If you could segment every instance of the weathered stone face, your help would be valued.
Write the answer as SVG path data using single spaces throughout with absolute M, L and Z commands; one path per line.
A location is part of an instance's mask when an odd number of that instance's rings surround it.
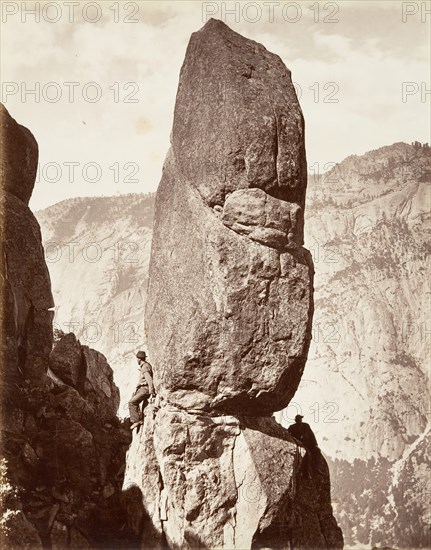
M 304 367 L 311 335 L 313 267 L 309 253 L 303 247 L 303 211 L 306 183 L 306 164 L 303 137 L 303 119 L 288 71 L 279 58 L 261 46 L 233 32 L 221 22 L 212 20 L 192 36 L 181 73 L 174 119 L 172 142 L 157 195 L 146 321 L 149 352 L 154 363 L 156 388 L 167 401 L 189 409 L 215 409 L 242 414 L 269 414 L 287 405 L 298 385 Z
M 128 454 L 124 487 L 129 523 L 141 537 L 143 547 L 161 548 L 341 548 L 344 540 L 331 512 L 328 469 L 322 455 L 317 455 L 312 473 L 307 469 L 295 440 L 269 415 L 285 406 L 295 393 L 303 371 L 311 338 L 313 264 L 303 245 L 303 213 L 306 179 L 302 116 L 287 69 L 278 58 L 259 45 L 236 34 L 221 22 L 212 20 L 191 38 L 181 73 L 171 143 L 157 195 L 146 314 L 147 343 L 155 377 L 156 401 L 145 408 L 143 428 L 138 427 Z
M 76 389 L 99 420 L 109 419 L 116 416 L 120 399 L 118 387 L 113 383 L 113 372 L 104 354 L 80 344 L 73 332 L 62 336 L 56 344 L 49 357 L 50 376 L 60 385 L 69 385 Z
M 289 240 L 290 234 L 294 244 L 303 245 L 302 233 L 303 221 L 303 211 L 297 204 L 291 203 L 274 198 L 258 188 L 244 190 L 237 190 L 227 196 L 222 213 L 222 220 L 225 226 L 242 235 L 247 235 L 252 239 L 264 245 L 281 250 L 285 249 L 287 245 L 292 244 Z
M 99 418 L 107 418 L 115 416 L 119 406 L 120 398 L 119 390 L 113 381 L 113 372 L 107 361 L 106 357 L 101 353 L 86 346 L 82 346 L 85 378 L 82 394 L 94 408 Z

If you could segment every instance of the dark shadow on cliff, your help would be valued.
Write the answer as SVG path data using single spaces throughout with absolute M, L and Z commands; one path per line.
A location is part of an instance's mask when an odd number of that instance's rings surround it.
M 122 491 L 121 500 L 122 508 L 127 518 L 128 527 L 135 537 L 136 541 L 134 546 L 127 547 L 127 550 L 138 550 L 142 548 L 147 548 L 153 550 L 169 550 L 174 547 L 169 547 L 164 536 L 160 534 L 154 526 L 143 504 L 143 495 L 141 489 L 136 485 L 131 485 Z
M 183 547 L 173 543 L 169 545 L 164 534 L 160 534 L 153 524 L 143 504 L 143 495 L 141 489 L 136 485 L 131 485 L 123 491 L 121 499 L 123 509 L 127 515 L 129 528 L 136 537 L 140 536 L 140 542 L 136 542 L 134 546 L 127 547 L 127 550 L 139 550 L 143 548 L 150 550 L 182 550 Z M 207 550 L 209 547 L 194 533 L 186 530 L 184 534 L 185 541 L 187 542 L 188 548 L 192 548 L 198 550 Z
M 198 550 L 207 550 L 209 547 L 194 533 L 189 532 L 186 530 L 184 534 L 185 538 L 185 539 L 189 545 L 189 547 Z M 175 550 L 180 550 L 180 548 L 179 548 Z
M 330 497 L 330 482 L 328 466 L 324 457 L 320 454 L 319 460 L 315 460 L 310 476 L 304 466 L 304 458 L 299 455 L 296 465 L 296 473 L 289 488 L 282 500 L 277 516 L 270 526 L 254 535 L 251 548 L 254 550 L 270 548 L 274 550 L 286 548 L 288 543 L 293 548 L 316 548 L 316 540 L 320 540 L 319 548 L 343 549 L 343 539 L 341 530 L 337 525 L 332 513 L 332 509 Z

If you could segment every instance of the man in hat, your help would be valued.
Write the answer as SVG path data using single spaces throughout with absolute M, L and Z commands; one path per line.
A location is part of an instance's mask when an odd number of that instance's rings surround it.
M 295 424 L 289 425 L 288 431 L 300 444 L 306 450 L 306 454 L 304 458 L 305 471 L 308 478 L 311 478 L 311 471 L 313 465 L 316 470 L 323 474 L 323 473 L 318 467 L 319 459 L 321 454 L 317 442 L 316 438 L 309 424 L 302 421 L 303 416 L 299 414 L 295 416 Z
M 131 430 L 141 424 L 140 417 L 140 404 L 144 402 L 143 408 L 145 408 L 150 397 L 155 395 L 152 366 L 146 360 L 146 353 L 143 351 L 138 351 L 136 356 L 140 371 L 138 384 L 129 402 L 129 407 L 131 426 Z

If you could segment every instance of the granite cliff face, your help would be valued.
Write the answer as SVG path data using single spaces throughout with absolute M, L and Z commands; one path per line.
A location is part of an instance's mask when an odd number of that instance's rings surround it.
M 270 415 L 288 403 L 300 382 L 311 336 L 313 268 L 309 253 L 302 248 L 303 214 L 306 180 L 302 114 L 288 72 L 279 58 L 259 45 L 236 34 L 220 21 L 212 20 L 191 37 L 180 77 L 170 148 L 157 194 L 146 313 L 145 317 L 148 349 L 153 362 L 157 401 L 146 408 L 144 427 L 136 433 L 127 457 L 124 489 L 136 491 L 128 506 L 129 522 L 140 533 L 144 545 L 174 548 L 278 548 L 289 544 L 296 548 L 341 548 L 344 540 L 331 511 L 329 473 L 323 455 L 309 479 L 305 474 L 303 459 L 293 438 Z M 217 169 L 215 173 L 201 171 L 206 162 Z M 207 101 L 217 85 L 224 92 Z
M 430 193 L 430 171 L 431 149 L 427 146 L 398 143 L 360 156 L 350 156 L 312 184 L 307 213 L 310 230 L 307 236 L 307 245 L 312 249 L 316 264 L 316 304 L 320 313 L 315 319 L 313 339 L 306 371 L 294 401 L 302 405 L 304 414 L 314 402 L 321 402 L 319 393 L 332 387 L 331 401 L 338 406 L 337 411 L 326 411 L 329 420 L 325 426 L 327 440 L 325 444 L 331 456 L 351 461 L 355 458 L 369 459 L 377 454 L 392 461 L 401 457 L 410 444 L 427 429 L 426 404 L 429 400 L 429 373 L 427 369 L 429 289 L 427 269 L 429 265 Z
M 0 465 L 1 491 L 1 548 L 95 548 L 109 541 L 119 546 L 130 544 L 134 539 L 127 530 L 119 532 L 124 522 L 121 510 L 121 492 L 125 452 L 131 438 L 127 430 L 121 426 L 116 414 L 119 402 L 119 392 L 113 381 L 113 373 L 104 356 L 77 341 L 73 334 L 58 335 L 54 346 L 52 318 L 53 301 L 49 276 L 42 246 L 39 224 L 27 205 L 33 188 L 38 155 L 37 143 L 31 133 L 17 123 L 1 104 L 1 204 L 2 270 L 2 388 L 1 433 L 2 459 Z
M 161 396 L 168 401 L 187 408 L 228 411 L 244 414 L 269 414 L 287 404 L 297 388 L 305 363 L 311 336 L 313 267 L 309 253 L 303 247 L 303 212 L 306 183 L 303 118 L 288 71 L 279 58 L 254 42 L 243 38 L 219 21 L 211 20 L 201 30 L 192 35 L 181 72 L 174 117 L 171 149 L 166 160 L 156 199 L 155 218 L 146 313 L 146 332 L 151 355 L 156 365 L 155 382 Z

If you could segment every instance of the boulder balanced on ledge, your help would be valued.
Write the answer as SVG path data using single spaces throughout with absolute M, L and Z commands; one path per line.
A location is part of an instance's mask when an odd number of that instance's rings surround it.
M 146 319 L 146 329 L 150 354 L 155 367 L 155 381 L 158 392 L 166 401 L 188 409 L 258 415 L 269 414 L 286 406 L 296 391 L 303 371 L 311 338 L 313 266 L 309 253 L 303 247 L 303 214 L 306 186 L 306 166 L 303 117 L 288 70 L 279 57 L 267 51 L 263 46 L 236 33 L 220 21 L 210 20 L 201 30 L 192 35 L 181 72 L 170 148 L 157 194 Z
M 144 426 L 136 429 L 128 455 L 123 490 L 129 525 L 141 539 L 143 548 L 164 549 L 218 548 L 233 549 L 342 549 L 343 536 L 332 513 L 329 473 L 324 458 L 320 454 L 310 477 L 304 474 L 303 454 L 290 434 L 269 416 L 286 405 L 294 394 L 303 372 L 311 336 L 313 268 L 309 253 L 302 247 L 306 168 L 302 114 L 288 72 L 281 60 L 262 46 L 235 33 L 219 21 L 212 20 L 191 37 L 180 77 L 170 149 L 157 195 L 146 314 L 146 329 L 150 360 L 153 365 L 157 399 L 144 409 Z

